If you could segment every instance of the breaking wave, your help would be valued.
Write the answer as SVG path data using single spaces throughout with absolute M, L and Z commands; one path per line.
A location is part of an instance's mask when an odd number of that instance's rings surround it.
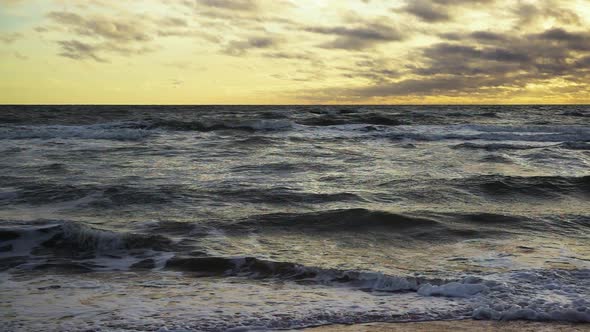
M 118 232 L 96 228 L 85 224 L 71 221 L 40 221 L 27 224 L 11 223 L 0 227 L 0 242 L 4 248 L 2 256 L 26 256 L 48 251 L 55 255 L 76 256 L 110 254 L 120 251 L 138 249 L 161 250 L 169 249 L 173 242 L 165 237 L 160 235 Z

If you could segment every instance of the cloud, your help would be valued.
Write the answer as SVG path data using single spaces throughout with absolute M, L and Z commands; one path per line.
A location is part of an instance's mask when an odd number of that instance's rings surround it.
M 47 16 L 54 21 L 70 28 L 77 34 L 92 37 L 100 37 L 109 40 L 114 40 L 119 42 L 140 41 L 149 41 L 151 38 L 145 31 L 143 20 L 136 18 L 127 17 L 124 19 L 116 19 L 99 16 L 85 17 L 75 13 L 67 12 L 52 12 Z
M 279 51 L 275 52 L 271 52 L 260 54 L 263 56 L 269 58 L 277 59 L 298 60 L 317 60 L 317 57 L 312 54 L 313 53 L 307 52 L 294 52 L 282 51 Z
M 198 3 L 204 6 L 217 8 L 220 9 L 225 9 L 243 11 L 252 11 L 258 9 L 256 2 L 252 0 L 197 0 Z
M 157 16 L 122 14 L 110 16 L 94 14 L 90 15 L 85 15 L 68 11 L 53 11 L 46 16 L 62 30 L 69 32 L 74 38 L 57 42 L 61 49 L 59 55 L 76 60 L 94 60 L 100 62 L 107 62 L 107 53 L 128 56 L 143 54 L 159 49 L 154 43 L 158 38 L 167 37 L 193 37 L 215 42 L 219 41 L 216 37 L 207 33 L 193 29 L 187 20 L 181 17 L 169 16 Z M 50 32 L 57 29 L 49 27 L 37 27 L 34 31 L 43 32 Z
M 58 43 L 62 49 L 59 55 L 68 58 L 76 60 L 92 59 L 98 62 L 105 62 L 107 61 L 98 55 L 101 50 L 99 46 L 94 45 L 75 40 L 70 40 L 68 41 L 58 41 Z
M 541 33 L 533 36 L 541 40 L 549 42 L 556 44 L 561 44 L 572 50 L 581 51 L 590 51 L 590 32 L 569 32 L 561 28 L 552 28 Z
M 284 10 L 295 6 L 291 0 L 187 0 L 168 0 L 174 3 L 179 4 L 193 13 L 194 19 L 202 23 L 207 22 L 207 25 L 220 29 L 231 28 L 236 28 L 240 30 L 259 29 L 269 23 L 278 23 L 291 24 L 292 22 L 289 17 L 281 15 Z
M 266 49 L 274 47 L 280 43 L 280 39 L 266 36 L 257 36 L 255 37 L 250 37 L 243 40 L 238 40 L 230 42 L 223 50 L 223 53 L 233 56 L 238 56 L 243 55 L 250 50 L 255 49 Z
M 408 2 L 405 8 L 404 7 L 405 11 L 427 22 L 437 22 L 446 21 L 450 20 L 450 16 L 444 8 L 433 5 L 432 1 L 424 0 L 416 0 L 414 1 Z
M 350 66 L 346 67 L 341 67 L 342 72 L 341 76 L 355 80 L 364 79 L 372 83 L 380 84 L 392 81 L 399 78 L 404 70 L 403 68 L 395 68 L 391 65 L 396 63 L 390 59 L 379 57 L 363 56 Z
M 185 19 L 177 17 L 165 17 L 158 20 L 159 25 L 165 27 L 170 27 L 174 28 L 179 27 L 187 27 L 188 25 L 187 21 Z
M 346 95 L 351 100 L 407 96 L 467 96 L 475 94 L 514 93 L 525 90 L 529 84 L 543 85 L 552 80 L 559 79 L 570 84 L 582 84 L 590 80 L 590 31 L 571 31 L 561 28 L 552 28 L 536 33 L 526 33 L 518 35 L 511 32 L 476 31 L 464 33 L 442 34 L 442 38 L 448 37 L 447 41 L 423 47 L 412 61 L 414 65 L 404 66 L 402 71 L 387 71 L 387 60 L 383 59 L 376 63 L 371 61 L 357 61 L 354 69 L 349 69 L 348 74 L 353 78 L 363 77 L 371 80 L 370 85 L 353 88 L 330 88 L 319 95 L 335 93 Z M 390 63 L 396 62 L 391 58 Z
M 20 60 L 28 60 L 29 58 L 28 56 L 24 55 L 21 53 L 17 51 L 13 53 L 14 57 Z
M 68 58 L 75 60 L 85 60 L 89 59 L 104 63 L 110 61 L 101 54 L 107 53 L 116 54 L 124 56 L 139 55 L 154 51 L 149 46 L 138 47 L 132 47 L 110 42 L 96 43 L 89 43 L 77 40 L 64 40 L 57 42 L 61 49 L 59 55 Z
M 406 3 L 402 10 L 420 19 L 425 22 L 431 23 L 446 22 L 452 20 L 451 12 L 455 12 L 459 6 L 466 7 L 472 7 L 476 5 L 492 4 L 496 0 L 406 0 Z
M 15 33 L 0 33 L 0 42 L 7 43 L 5 44 L 10 44 L 18 40 L 19 39 L 23 38 L 23 34 L 21 33 L 13 32 Z
M 562 2 L 551 0 L 541 0 L 534 4 L 521 2 L 513 9 L 513 13 L 518 17 L 518 22 L 517 26 L 521 27 L 530 25 L 552 19 L 561 24 L 571 24 L 578 25 L 582 24 L 579 15 L 572 10 L 562 6 Z
M 473 38 L 481 42 L 493 42 L 506 41 L 507 37 L 504 35 L 500 33 L 496 33 L 487 31 L 474 31 L 469 35 Z
M 58 56 L 78 61 L 127 62 L 128 58 L 152 52 L 150 59 L 163 70 L 183 71 L 193 62 L 208 68 L 208 74 L 216 75 L 222 67 L 243 65 L 243 61 L 256 60 L 256 69 L 241 66 L 243 74 L 278 78 L 296 82 L 262 87 L 276 90 L 296 86 L 318 90 L 319 95 L 329 98 L 349 98 L 354 101 L 403 96 L 464 96 L 533 89 L 548 85 L 586 87 L 590 78 L 590 30 L 579 1 L 537 0 L 405 0 L 398 1 L 372 0 L 339 1 L 335 0 L 144 0 L 140 6 L 129 0 L 52 0 L 36 14 L 23 12 L 34 2 L 25 0 L 0 0 L 0 4 L 13 6 L 25 2 L 26 6 L 7 10 L 15 17 L 26 14 L 30 19 L 0 31 L 0 45 L 7 44 L 6 56 L 14 57 L 20 38 L 25 38 L 30 61 L 39 61 L 31 51 L 46 41 L 53 42 Z M 187 86 L 198 83 L 196 78 L 183 84 Z
M 368 23 L 370 24 L 359 25 L 352 27 L 339 26 L 331 27 L 311 27 L 305 28 L 305 31 L 313 33 L 326 35 L 335 36 L 334 40 L 318 45 L 323 48 L 327 48 L 353 50 L 360 50 L 374 46 L 375 44 L 396 41 L 402 41 L 406 36 L 398 30 L 388 25 L 377 23 Z
M 416 95 L 441 94 L 446 94 L 449 92 L 466 92 L 486 86 L 497 86 L 501 84 L 498 80 L 491 78 L 464 79 L 460 77 L 436 77 L 427 79 L 408 79 L 393 83 L 370 86 L 354 90 L 351 94 L 361 97 L 384 97 L 393 96 Z

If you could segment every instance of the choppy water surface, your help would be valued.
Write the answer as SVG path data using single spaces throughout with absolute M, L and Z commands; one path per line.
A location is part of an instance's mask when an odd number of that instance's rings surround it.
M 333 323 L 474 318 L 481 319 L 518 319 L 590 322 L 590 108 L 585 106 L 411 106 L 399 107 L 349 106 L 263 107 L 1 106 L 0 119 L 0 329 L 9 331 L 32 330 L 47 331 L 101 329 L 118 331 L 159 330 L 222 331 L 228 329 L 287 329 Z

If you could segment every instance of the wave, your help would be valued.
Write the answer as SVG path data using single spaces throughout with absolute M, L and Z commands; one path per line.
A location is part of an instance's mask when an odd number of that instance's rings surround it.
M 355 208 L 305 213 L 280 213 L 261 215 L 250 218 L 226 227 L 228 231 L 254 230 L 258 232 L 323 233 L 337 234 L 342 233 L 354 233 L 373 232 L 386 233 L 390 236 L 387 241 L 403 243 L 405 246 L 412 242 L 443 242 L 456 241 L 460 239 L 482 237 L 494 235 L 498 235 L 499 231 L 491 231 L 481 232 L 475 229 L 458 225 L 441 218 L 440 215 L 416 214 L 400 214 L 383 211 L 377 211 L 360 208 Z
M 325 211 L 297 214 L 286 213 L 268 214 L 254 217 L 250 220 L 240 223 L 240 225 L 247 226 L 255 226 L 268 227 L 273 226 L 303 229 L 308 229 L 334 231 L 346 231 L 377 228 L 383 228 L 393 230 L 401 230 L 419 227 L 427 228 L 441 226 L 438 222 L 434 220 L 407 215 L 397 214 L 381 211 L 374 211 L 361 208 L 356 208 L 352 209 L 346 209 Z
M 490 152 L 502 150 L 524 150 L 535 149 L 540 148 L 545 146 L 520 145 L 516 144 L 504 144 L 500 143 L 482 144 L 467 142 L 468 143 L 463 143 L 452 146 L 453 149 L 464 149 L 483 150 L 490 151 Z
M 363 198 L 355 194 L 346 192 L 336 193 L 320 193 L 300 191 L 294 188 L 282 187 L 258 188 L 254 187 L 246 188 L 223 187 L 219 188 L 196 188 L 189 185 L 180 184 L 143 186 L 139 185 L 120 185 L 86 184 L 72 185 L 50 182 L 36 182 L 32 183 L 19 178 L 0 177 L 0 185 L 15 188 L 9 192 L 0 192 L 0 206 L 20 204 L 42 205 L 65 202 L 76 202 L 76 208 L 118 208 L 123 206 L 142 205 L 181 204 L 188 201 L 203 199 L 217 199 L 226 201 L 268 204 L 318 204 L 336 202 L 363 202 Z
M 8 249 L 4 251 L 4 256 L 24 255 L 24 256 L 50 252 L 54 255 L 61 256 L 80 256 L 110 254 L 124 250 L 142 249 L 157 250 L 166 250 L 171 248 L 172 241 L 161 235 L 118 232 L 96 228 L 85 224 L 71 221 L 39 221 L 34 223 L 5 225 L 0 227 L 0 242 Z
M 569 150 L 590 150 L 590 143 L 582 141 L 579 142 L 573 141 L 556 144 L 539 146 L 541 145 L 530 145 L 516 144 L 498 143 L 480 144 L 469 142 L 463 143 L 451 146 L 454 149 L 463 149 L 484 150 L 492 152 L 503 150 L 528 150 L 544 148 L 557 148 Z
M 85 125 L 65 125 L 33 126 L 15 126 L 5 127 L 0 132 L 0 139 L 7 140 L 36 139 L 84 139 L 105 140 L 134 141 L 142 140 L 152 134 L 141 125 L 134 123 L 109 123 L 105 124 Z
M 223 130 L 235 130 L 252 132 L 257 131 L 272 131 L 287 130 L 292 127 L 292 123 L 288 120 L 261 119 L 263 120 L 250 120 L 200 121 L 184 121 L 166 120 L 131 122 L 104 123 L 88 125 L 71 125 L 3 126 L 0 132 L 0 139 L 7 140 L 40 139 L 76 139 L 130 141 L 138 141 L 156 134 L 158 129 L 177 131 L 198 131 L 203 132 Z
M 389 276 L 382 273 L 374 272 L 316 268 L 289 262 L 281 262 L 266 260 L 254 257 L 213 257 L 209 256 L 197 257 L 188 257 L 176 256 L 167 261 L 166 268 L 173 270 L 193 273 L 199 276 L 239 276 L 253 278 L 277 278 L 283 280 L 304 280 L 308 283 L 313 282 L 325 285 L 340 285 L 364 290 L 397 292 L 402 291 L 418 291 L 421 284 L 427 282 L 423 279 L 411 277 Z M 443 282 L 440 280 L 428 280 L 429 283 Z
M 515 163 L 508 157 L 500 155 L 488 155 L 480 159 L 481 162 L 488 163 L 511 164 Z
M 523 320 L 583 322 L 590 322 L 590 312 L 587 308 L 590 302 L 583 297 L 584 290 L 588 285 L 589 270 L 542 270 L 518 271 L 484 277 L 464 276 L 453 279 L 432 278 L 409 276 L 394 276 L 376 272 L 317 268 L 286 262 L 277 262 L 251 257 L 174 257 L 166 262 L 166 268 L 190 273 L 197 276 L 235 276 L 253 278 L 275 278 L 284 281 L 289 280 L 306 284 L 317 284 L 334 287 L 343 287 L 371 292 L 414 292 L 421 297 L 446 297 L 470 303 L 466 308 L 465 316 L 476 319 L 499 320 Z
M 563 143 L 558 145 L 558 147 L 565 149 L 574 150 L 590 150 L 590 142 L 565 142 Z
M 577 110 L 572 110 L 561 113 L 561 115 L 565 116 L 578 117 L 590 117 L 590 112 Z
M 409 278 L 385 275 L 381 273 L 318 268 L 290 262 L 281 262 L 266 260 L 255 257 L 234 257 L 212 256 L 194 252 L 175 243 L 170 239 L 162 235 L 112 231 L 101 229 L 73 221 L 38 221 L 25 224 L 14 223 L 0 227 L 0 265 L 0 269 L 10 267 L 16 261 L 7 261 L 6 257 L 23 258 L 15 263 L 27 265 L 28 260 L 37 257 L 47 258 L 36 264 L 35 269 L 90 270 L 104 267 L 95 264 L 97 257 L 110 257 L 121 260 L 127 260 L 126 256 L 132 255 L 144 258 L 131 264 L 127 264 L 126 268 L 131 270 L 155 268 L 156 262 L 146 253 L 153 252 L 168 252 L 177 254 L 168 256 L 161 268 L 171 270 L 189 272 L 199 276 L 239 276 L 251 278 L 276 278 L 284 280 L 305 280 L 326 285 L 339 285 L 369 290 L 390 291 L 417 291 L 422 280 L 418 278 Z
M 341 136 L 345 135 L 377 137 L 393 140 L 437 141 L 444 140 L 462 140 L 468 143 L 455 145 L 454 148 L 497 150 L 506 149 L 533 149 L 533 145 L 510 143 L 494 143 L 476 144 L 468 141 L 484 140 L 493 142 L 504 141 L 562 143 L 561 147 L 567 149 L 587 149 L 586 143 L 590 141 L 590 127 L 575 125 L 525 125 L 519 126 L 497 125 L 405 125 L 392 118 L 384 117 L 373 117 L 364 115 L 363 117 L 348 119 L 331 118 L 322 120 L 317 118 L 306 119 L 209 119 L 186 121 L 161 119 L 107 123 L 88 125 L 71 125 L 3 126 L 0 132 L 0 139 L 14 140 L 25 139 L 83 139 L 133 141 L 139 141 L 152 136 L 161 134 L 165 131 L 190 131 L 205 132 L 229 130 L 252 133 L 259 132 L 289 131 L 293 129 L 300 131 L 313 130 L 315 135 Z
M 590 270 L 525 270 L 479 276 L 467 275 L 446 275 L 442 277 L 431 274 L 393 275 L 380 272 L 310 266 L 288 261 L 275 261 L 252 256 L 221 256 L 184 250 L 165 237 L 127 232 L 117 232 L 99 229 L 85 224 L 60 221 L 40 221 L 26 224 L 13 223 L 8 226 L 5 222 L 0 228 L 0 246 L 13 245 L 8 253 L 0 249 L 0 268 L 14 267 L 15 262 L 6 261 L 7 254 L 22 255 L 16 251 L 26 246 L 32 255 L 50 255 L 64 257 L 68 259 L 49 259 L 36 265 L 34 269 L 55 271 L 59 273 L 84 273 L 103 269 L 99 261 L 88 258 L 101 255 L 125 261 L 125 255 L 134 253 L 143 259 L 124 265 L 124 269 L 140 274 L 144 270 L 165 270 L 182 272 L 188 277 L 213 277 L 220 281 L 224 278 L 264 279 L 265 284 L 272 282 L 339 288 L 349 291 L 363 291 L 378 296 L 381 301 L 396 301 L 398 295 L 411 296 L 413 301 L 431 297 L 450 297 L 447 318 L 470 317 L 477 319 L 514 320 L 518 319 L 550 321 L 590 322 L 589 300 L 585 299 L 590 280 Z M 514 217 L 480 214 L 477 222 L 481 225 L 492 223 L 512 223 L 517 221 Z M 170 252 L 161 264 L 144 252 L 158 250 Z M 366 320 L 372 316 L 367 312 L 362 312 Z M 473 216 L 464 215 L 466 219 L 472 220 Z M 35 246 L 31 246 L 31 241 L 36 241 Z M 113 271 L 122 269 L 113 266 Z
M 152 129 L 157 128 L 169 130 L 186 131 L 196 131 L 205 132 L 223 130 L 256 131 L 273 131 L 286 130 L 290 129 L 293 125 L 289 120 L 281 119 L 261 119 L 253 120 L 227 119 L 229 120 L 218 121 L 220 120 L 210 121 L 203 120 L 201 121 L 188 121 L 166 120 L 160 120 L 152 123 L 148 128 Z
M 407 246 L 425 243 L 444 243 L 457 242 L 470 239 L 495 238 L 505 238 L 521 232 L 549 232 L 568 236 L 577 232 L 585 232 L 590 226 L 588 215 L 541 215 L 534 218 L 517 214 L 481 213 L 456 213 L 425 211 L 416 211 L 409 214 L 403 214 L 363 209 L 343 209 L 300 214 L 280 213 L 255 216 L 232 224 L 217 225 L 229 234 L 246 232 L 269 233 L 325 234 L 330 235 L 346 233 L 362 234 L 366 232 L 387 234 L 387 242 Z
M 573 177 L 559 176 L 542 176 L 524 177 L 512 176 L 490 175 L 484 175 L 458 180 L 456 181 L 462 184 L 458 187 L 466 186 L 472 190 L 477 190 L 485 195 L 508 199 L 512 199 L 515 195 L 532 197 L 536 199 L 545 198 L 553 198 L 561 196 L 572 196 L 577 195 L 586 196 L 590 195 L 590 176 Z
M 99 229 L 79 223 L 71 222 L 63 222 L 55 231 L 53 235 L 49 240 L 42 243 L 43 247 L 62 250 L 66 248 L 69 250 L 88 251 L 95 253 L 107 253 L 120 250 L 142 249 L 161 250 L 169 249 L 172 245 L 172 241 L 163 236 L 151 234 L 125 233 Z
M 497 174 L 477 175 L 459 178 L 425 179 L 403 179 L 384 182 L 376 187 L 382 192 L 391 191 L 390 197 L 394 197 L 413 202 L 437 203 L 454 202 L 458 200 L 474 202 L 491 199 L 495 202 L 518 199 L 539 202 L 543 200 L 567 198 L 586 199 L 590 196 L 590 176 L 513 176 Z
M 243 188 L 239 189 L 231 188 L 220 188 L 209 191 L 208 194 L 217 196 L 226 200 L 254 203 L 267 204 L 317 204 L 335 202 L 360 202 L 364 200 L 356 194 L 346 192 L 336 193 L 324 193 L 304 192 L 288 187 L 271 187 L 269 188 Z
M 404 124 L 398 119 L 390 116 L 373 114 L 366 114 L 344 113 L 346 114 L 334 115 L 326 115 L 300 120 L 296 123 L 308 126 L 320 126 L 318 127 L 327 126 L 346 125 L 357 124 L 377 125 L 386 126 L 398 126 Z
M 494 238 L 506 238 L 524 231 L 547 233 L 566 236 L 587 231 L 590 224 L 588 215 L 559 215 L 547 214 L 534 217 L 515 214 L 485 213 L 457 213 L 426 211 L 416 211 L 406 214 L 356 208 L 303 213 L 277 213 L 254 216 L 232 223 L 215 225 L 229 234 L 248 232 L 260 233 L 323 234 L 332 236 L 336 234 L 349 233 L 355 234 L 374 233 L 387 234 L 387 241 L 391 244 L 397 244 L 405 246 L 419 245 L 423 243 L 446 243 L 457 242 L 469 239 Z M 503 199 L 512 199 L 504 195 L 498 194 Z
M 128 205 L 163 204 L 171 202 L 190 195 L 197 195 L 189 187 L 181 185 L 164 185 L 150 186 L 124 185 L 81 184 L 73 185 L 50 182 L 31 182 L 25 179 L 8 177 L 0 177 L 0 185 L 16 188 L 8 194 L 4 195 L 0 194 L 0 205 L 28 204 L 35 205 L 41 205 L 82 200 L 80 206 L 97 208 L 112 207 L 118 207 Z
M 563 126 L 533 125 L 512 126 L 500 125 L 471 125 L 429 125 L 407 126 L 399 126 L 384 135 L 386 137 L 393 140 L 441 141 L 439 140 L 458 140 L 469 141 L 482 140 L 494 142 L 502 141 L 535 142 L 585 142 L 590 141 L 590 127 L 586 126 L 562 125 Z M 511 142 L 510 145 L 495 146 L 502 148 L 519 148 L 523 145 L 515 145 Z M 470 148 L 476 148 L 483 147 L 476 145 L 464 145 L 457 147 Z M 494 145 L 488 145 L 490 149 L 494 149 Z

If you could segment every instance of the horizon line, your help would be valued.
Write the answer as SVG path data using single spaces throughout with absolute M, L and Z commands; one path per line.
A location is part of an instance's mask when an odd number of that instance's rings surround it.
M 24 103 L 20 104 L 0 104 L 0 107 L 11 106 L 196 106 L 200 107 L 215 106 L 590 106 L 590 103 L 503 103 L 499 104 L 487 103 L 435 103 L 413 104 L 373 104 L 369 103 L 365 104 L 320 104 L 263 104 L 227 104 L 147 104 L 137 103 L 139 104 L 129 103 L 114 104 L 106 103 L 99 103 L 95 104 L 91 103 L 50 103 L 44 104 L 30 103 Z

